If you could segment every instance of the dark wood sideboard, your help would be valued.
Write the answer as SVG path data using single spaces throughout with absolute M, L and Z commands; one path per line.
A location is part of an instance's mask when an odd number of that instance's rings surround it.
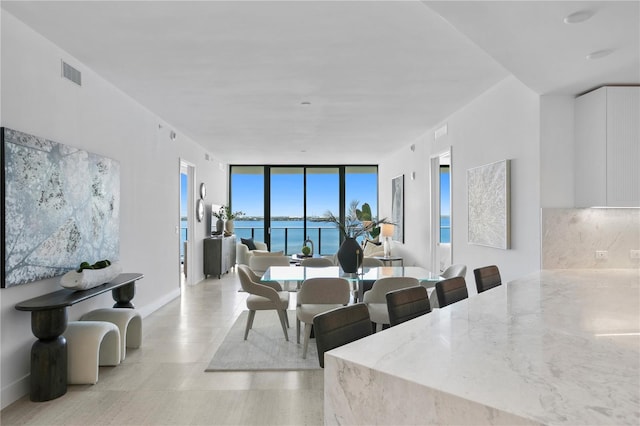
M 62 335 L 66 329 L 68 320 L 67 307 L 104 293 L 110 290 L 115 301 L 114 308 L 135 308 L 131 302 L 135 294 L 135 282 L 145 277 L 140 273 L 124 273 L 109 282 L 87 290 L 78 290 L 64 289 L 20 302 L 14 308 L 20 311 L 31 311 L 31 330 L 38 339 L 33 345 L 31 351 L 30 400 L 36 402 L 48 401 L 59 397 L 65 394 L 67 390 L 67 346 L 66 341 Z
M 235 266 L 236 260 L 236 239 L 235 234 L 227 237 L 212 237 L 204 239 L 204 259 L 203 264 L 205 277 L 211 275 L 220 278 L 222 274 L 227 273 L 231 268 Z

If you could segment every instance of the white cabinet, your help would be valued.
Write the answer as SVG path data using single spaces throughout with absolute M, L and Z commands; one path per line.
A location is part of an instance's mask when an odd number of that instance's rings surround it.
M 640 207 L 640 87 L 603 87 L 575 99 L 575 207 L 609 206 L 614 207 Z

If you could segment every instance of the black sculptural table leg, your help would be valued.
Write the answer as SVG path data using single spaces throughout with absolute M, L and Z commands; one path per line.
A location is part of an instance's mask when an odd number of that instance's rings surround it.
M 48 310 L 32 311 L 31 325 L 34 336 L 39 339 L 32 345 L 31 354 L 30 395 L 31 401 L 38 402 L 48 401 L 59 397 L 65 394 L 67 390 L 67 347 L 66 340 L 62 335 L 66 329 L 68 320 L 66 308 L 58 308 Z
M 133 309 L 135 307 L 131 302 L 135 295 L 135 280 L 129 283 L 120 287 L 112 289 L 112 297 L 116 302 L 113 307 L 116 308 L 129 308 Z

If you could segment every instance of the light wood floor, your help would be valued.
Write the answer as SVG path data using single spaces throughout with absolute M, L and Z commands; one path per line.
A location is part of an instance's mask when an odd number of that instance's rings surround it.
M 224 424 L 247 425 L 258 424 L 319 425 L 323 423 L 323 371 L 267 372 L 239 372 L 205 373 L 204 370 L 240 312 L 246 308 L 245 302 L 246 294 L 236 291 L 241 287 L 234 271 L 220 279 L 208 279 L 195 286 L 183 288 L 182 296 L 143 320 L 143 345 L 140 349 L 128 350 L 125 361 L 117 367 L 101 367 L 97 385 L 71 385 L 66 395 L 55 400 L 42 403 L 30 403 L 28 395 L 0 412 L 0 424 L 5 425 L 203 425 Z M 289 333 L 295 339 L 295 326 Z M 290 309 L 296 305 L 292 297 Z

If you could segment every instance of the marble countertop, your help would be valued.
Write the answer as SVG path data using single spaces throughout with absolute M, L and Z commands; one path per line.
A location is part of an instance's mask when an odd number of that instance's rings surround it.
M 363 374 L 349 376 L 347 369 L 353 367 L 399 379 L 410 387 L 420 386 L 436 391 L 534 423 L 554 424 L 637 424 L 640 420 L 640 269 L 617 269 L 613 270 L 544 270 L 485 292 L 369 337 L 329 352 L 325 359 L 325 401 L 353 398 L 353 384 L 345 383 Z M 355 415 L 351 406 L 352 418 L 344 417 L 335 423 L 367 421 Z M 325 417 L 340 419 L 334 407 L 325 412 Z M 386 394 L 387 402 L 400 397 L 401 391 Z M 490 419 L 477 419 L 479 423 L 494 423 Z

